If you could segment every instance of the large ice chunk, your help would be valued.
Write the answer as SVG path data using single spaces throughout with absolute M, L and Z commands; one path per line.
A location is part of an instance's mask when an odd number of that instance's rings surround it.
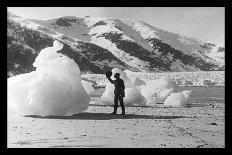
M 159 79 L 153 80 L 147 80 L 145 85 L 140 86 L 141 88 L 141 94 L 145 97 L 147 101 L 147 105 L 151 105 L 157 103 L 163 103 L 166 98 L 173 92 L 174 88 L 174 82 L 171 78 L 167 76 L 168 77 L 163 77 Z
M 48 47 L 44 49 L 40 52 L 33 65 L 36 67 L 36 70 L 30 73 L 18 75 L 14 77 L 8 78 L 8 108 L 13 109 L 21 114 L 26 115 L 71 115 L 82 112 L 88 108 L 90 100 L 89 96 L 83 87 L 81 82 L 80 71 L 78 66 L 75 61 L 66 56 L 62 54 L 56 52 L 63 48 L 63 44 L 58 41 L 54 41 L 53 47 Z
M 92 83 L 84 80 L 81 81 L 81 82 L 85 90 L 89 95 L 94 92 L 95 89 L 94 88 Z
M 140 89 L 139 86 L 145 84 L 145 82 L 135 77 L 131 78 L 133 77 L 128 76 L 128 74 L 121 70 L 117 68 L 113 68 L 112 71 L 113 74 L 112 74 L 111 78 L 114 79 L 115 72 L 116 73 L 120 73 L 120 78 L 124 80 L 125 87 L 125 91 L 124 104 L 127 105 L 140 105 L 145 106 L 146 102 L 146 100 L 144 96 L 140 93 Z M 114 103 L 114 85 L 109 82 L 108 82 L 105 90 L 101 97 L 102 100 L 104 104 L 111 105 L 115 104 Z

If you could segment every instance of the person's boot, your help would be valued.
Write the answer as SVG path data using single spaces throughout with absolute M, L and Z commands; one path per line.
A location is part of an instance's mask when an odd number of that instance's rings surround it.
M 115 111 L 110 114 L 112 115 L 116 115 L 116 112 Z
M 110 114 L 112 115 L 116 115 L 117 111 L 117 107 L 118 106 L 114 105 L 114 111 Z
M 125 116 L 125 107 L 123 105 L 122 110 L 122 111 L 121 115 Z

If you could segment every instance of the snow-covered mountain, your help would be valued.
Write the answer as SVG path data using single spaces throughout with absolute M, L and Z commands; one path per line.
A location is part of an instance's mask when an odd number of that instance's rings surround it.
M 92 17 L 88 16 L 82 17 L 76 17 L 68 16 L 44 21 L 42 20 L 27 19 L 8 12 L 7 28 L 8 64 L 8 72 L 9 76 L 16 74 L 28 72 L 34 69 L 32 64 L 39 51 L 46 47 L 51 46 L 54 40 L 56 39 L 64 43 L 64 47 L 60 52 L 74 59 L 83 73 L 104 73 L 108 70 L 116 67 L 124 70 L 127 69 L 134 71 L 147 72 L 170 71 L 201 71 L 224 70 L 224 48 L 188 37 L 166 31 L 152 26 L 141 21 L 137 21 L 121 19 L 116 19 L 100 17 Z

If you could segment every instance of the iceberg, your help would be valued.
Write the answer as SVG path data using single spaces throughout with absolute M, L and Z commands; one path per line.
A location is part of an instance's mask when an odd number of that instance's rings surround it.
M 171 107 L 186 107 L 189 100 L 190 94 L 191 94 L 191 90 L 183 90 L 185 91 L 175 93 L 171 93 L 170 96 L 168 96 L 164 102 L 164 106 Z
M 146 104 L 146 100 L 144 96 L 140 93 L 140 89 L 139 86 L 145 84 L 145 82 L 144 81 L 137 78 L 132 78 L 125 72 L 117 68 L 113 68 L 112 71 L 112 75 L 111 77 L 114 81 L 114 77 L 115 73 L 120 73 L 120 78 L 124 80 L 125 88 L 125 97 L 123 98 L 124 104 L 125 105 L 129 106 L 130 105 L 138 105 L 145 106 Z M 104 92 L 101 97 L 102 100 L 104 104 L 109 105 L 114 105 L 114 85 L 109 82 L 106 85 L 105 91 Z
M 20 114 L 25 115 L 39 115 L 43 116 L 50 115 L 56 115 L 67 116 L 79 113 L 88 109 L 90 98 L 88 94 L 82 84 L 81 79 L 79 66 L 75 62 L 74 60 L 62 54 L 56 52 L 63 48 L 63 44 L 59 41 L 55 40 L 52 47 L 48 47 L 42 50 L 36 58 L 32 66 L 36 67 L 36 70 L 29 73 L 21 74 L 7 79 L 7 90 L 8 108 L 13 110 Z

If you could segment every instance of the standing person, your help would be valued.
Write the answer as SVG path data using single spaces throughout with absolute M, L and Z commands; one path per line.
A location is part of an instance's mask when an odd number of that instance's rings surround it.
M 106 76 L 111 83 L 114 84 L 115 87 L 114 92 L 115 95 L 114 100 L 114 109 L 113 113 L 110 114 L 116 115 L 117 111 L 118 103 L 119 100 L 120 104 L 120 105 L 122 109 L 122 115 L 125 116 L 125 107 L 123 101 L 123 97 L 125 97 L 125 88 L 124 81 L 120 78 L 120 74 L 116 72 L 114 76 L 116 80 L 112 80 L 111 78 L 112 72 L 110 71 L 106 73 Z

